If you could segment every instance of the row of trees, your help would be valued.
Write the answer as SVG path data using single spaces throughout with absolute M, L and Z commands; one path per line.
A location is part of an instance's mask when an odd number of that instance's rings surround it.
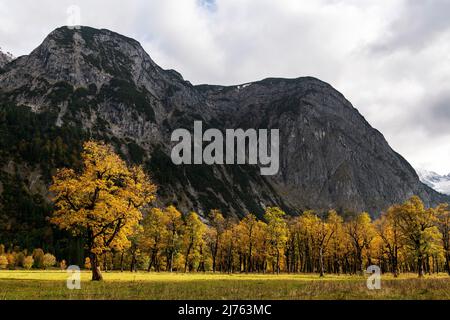
M 250 213 L 241 219 L 224 217 L 220 211 L 212 209 L 206 222 L 195 211 L 184 215 L 173 206 L 162 208 L 150 208 L 149 204 L 154 200 L 156 189 L 141 167 L 129 167 L 107 145 L 90 141 L 86 143 L 82 154 L 83 170 L 79 174 L 70 169 L 59 170 L 50 189 L 54 194 L 54 201 L 57 209 L 50 221 L 75 235 L 84 237 L 89 256 L 85 264 L 93 270 L 93 280 L 101 280 L 100 266 L 104 269 L 124 269 L 126 264 L 132 271 L 142 268 L 152 271 L 165 271 L 262 272 L 317 272 L 322 276 L 326 273 L 361 273 L 368 265 L 378 264 L 384 272 L 391 272 L 396 276 L 401 272 L 417 272 L 421 277 L 426 272 L 450 271 L 449 265 L 450 253 L 449 233 L 450 225 L 450 210 L 446 204 L 427 209 L 416 195 L 401 205 L 394 205 L 373 222 L 368 213 L 361 213 L 345 220 L 333 210 L 323 215 L 309 210 L 296 217 L 289 217 L 278 207 L 268 207 L 261 221 Z
M 249 214 L 239 221 L 234 218 L 224 218 L 221 212 L 213 210 L 209 213 L 208 225 L 193 211 L 184 217 L 173 205 L 164 209 L 154 208 L 144 217 L 141 230 L 133 236 L 131 248 L 124 254 L 129 256 L 130 269 L 134 270 L 139 266 L 137 261 L 144 261 L 148 271 L 177 271 L 262 272 L 311 272 L 318 273 L 322 276 L 326 273 L 360 273 L 373 263 L 380 266 L 383 272 L 392 272 L 396 277 L 401 272 L 417 272 L 421 277 L 426 272 L 449 272 L 449 242 L 450 212 L 447 205 L 441 205 L 434 208 L 426 209 L 419 197 L 413 197 L 401 205 L 395 205 L 373 222 L 367 213 L 361 213 L 345 221 L 333 209 L 322 217 L 311 210 L 295 217 L 288 217 L 279 207 L 267 208 L 263 220 L 258 220 L 254 215 Z M 114 253 L 110 253 L 110 268 L 118 268 L 114 263 Z M 108 254 L 103 258 L 108 261 Z

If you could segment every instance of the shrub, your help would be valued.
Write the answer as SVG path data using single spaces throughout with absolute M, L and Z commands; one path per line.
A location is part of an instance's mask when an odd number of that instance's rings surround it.
M 8 268 L 12 270 L 14 270 L 16 266 L 16 254 L 14 253 L 8 253 L 6 256 L 8 263 Z
M 91 262 L 89 257 L 86 257 L 85 259 L 85 263 L 84 265 L 85 269 L 86 269 L 90 270 L 91 268 Z
M 46 270 L 47 269 L 54 266 L 56 263 L 56 258 L 52 254 L 48 253 L 43 256 L 43 266 Z
M 25 257 L 24 253 L 20 252 L 19 251 L 16 255 L 16 266 L 23 267 Z
M 34 264 L 36 268 L 42 269 L 44 267 L 43 263 L 44 253 L 42 249 L 35 249 L 32 256 L 34 260 Z
M 0 255 L 0 269 L 6 269 L 8 265 L 8 260 L 7 260 L 6 256 L 2 255 Z
M 24 258 L 23 263 L 23 267 L 28 270 L 31 269 L 34 263 L 34 260 L 32 256 L 28 256 Z

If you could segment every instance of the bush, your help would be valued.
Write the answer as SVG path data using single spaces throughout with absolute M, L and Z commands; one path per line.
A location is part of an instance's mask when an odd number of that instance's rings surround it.
M 8 265 L 8 260 L 7 260 L 6 256 L 2 255 L 0 255 L 0 269 L 6 269 Z
M 86 257 L 85 259 L 85 263 L 84 265 L 85 269 L 86 269 L 90 270 L 91 268 L 91 262 L 89 257 Z
M 20 252 L 19 251 L 16 255 L 16 266 L 21 267 L 23 267 L 25 257 L 24 253 Z
M 16 254 L 14 253 L 10 253 L 6 255 L 6 256 L 8 263 L 8 267 L 10 270 L 14 270 L 16 266 Z
M 34 260 L 32 256 L 28 256 L 24 258 L 23 263 L 23 267 L 28 270 L 31 269 L 34 263 Z
M 56 258 L 52 254 L 48 253 L 43 256 L 43 266 L 46 270 L 47 269 L 54 266 L 56 263 Z
M 34 260 L 34 264 L 36 268 L 42 269 L 44 266 L 43 262 L 44 254 L 43 250 L 41 249 L 35 249 L 32 256 Z

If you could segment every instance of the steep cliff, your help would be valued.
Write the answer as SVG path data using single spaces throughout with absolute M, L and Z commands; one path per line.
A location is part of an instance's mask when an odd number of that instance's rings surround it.
M 142 164 L 159 184 L 159 204 L 175 203 L 183 210 L 195 209 L 202 213 L 217 207 L 230 215 L 242 215 L 249 211 L 260 215 L 267 205 L 278 205 L 293 215 L 305 209 L 327 210 L 334 207 L 342 212 L 366 210 L 375 215 L 393 203 L 399 202 L 414 194 L 421 196 L 427 205 L 449 200 L 422 183 L 408 162 L 391 149 L 381 133 L 371 127 L 345 97 L 329 85 L 315 78 L 279 79 L 272 78 L 237 86 L 193 85 L 175 71 L 161 69 L 143 49 L 137 41 L 107 30 L 84 27 L 78 30 L 63 27 L 54 31 L 29 55 L 18 58 L 6 65 L 0 74 L 0 169 L 0 198 L 3 220 L 11 220 L 14 212 L 28 207 L 17 209 L 16 197 L 26 197 L 39 222 L 40 208 L 46 197 L 51 174 L 56 167 L 80 165 L 77 156 L 83 141 L 90 138 L 105 140 L 114 145 L 119 153 L 129 161 Z M 276 176 L 261 176 L 258 167 L 250 165 L 174 165 L 170 159 L 170 134 L 177 128 L 192 129 L 194 120 L 202 120 L 205 126 L 223 130 L 230 128 L 280 129 L 280 170 Z M 11 192 L 11 184 L 22 191 Z

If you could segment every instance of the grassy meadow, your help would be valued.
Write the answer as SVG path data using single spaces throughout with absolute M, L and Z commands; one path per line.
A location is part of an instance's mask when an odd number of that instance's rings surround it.
M 66 286 L 67 273 L 59 270 L 33 271 L 5 271 L 0 271 L 0 300 L 21 299 L 148 299 L 153 300 L 166 299 L 171 300 L 182 299 L 234 299 L 238 300 L 255 299 L 362 299 L 450 299 L 450 277 L 445 274 L 426 276 L 419 280 L 415 274 L 404 274 L 396 279 L 387 274 L 382 276 L 381 290 L 368 290 L 366 286 L 366 280 L 365 276 L 329 275 L 321 279 L 318 275 L 304 274 L 297 275 L 284 274 L 276 275 L 234 274 L 230 275 L 220 274 L 147 273 L 143 272 L 134 273 L 126 272 L 103 272 L 105 282 L 90 282 L 90 272 L 81 272 L 81 290 L 69 290 Z

